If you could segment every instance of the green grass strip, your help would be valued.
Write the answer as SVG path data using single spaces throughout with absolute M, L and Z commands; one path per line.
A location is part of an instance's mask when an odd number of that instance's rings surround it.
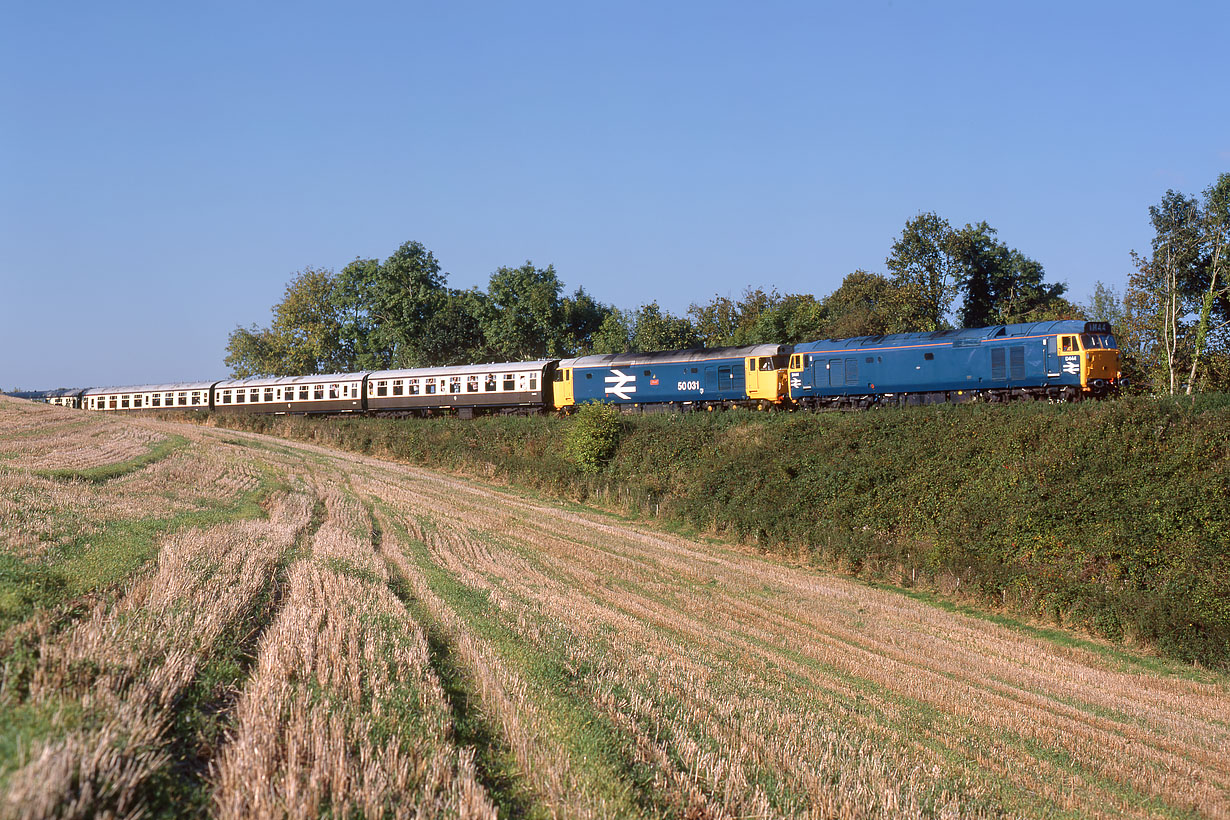
M 61 548 L 46 561 L 26 560 L 14 555 L 0 553 L 0 632 L 27 619 L 40 609 L 50 609 L 82 595 L 114 585 L 135 572 L 156 554 L 159 541 L 172 532 L 191 527 L 201 528 L 267 515 L 262 504 L 279 483 L 270 471 L 266 471 L 257 487 L 241 495 L 232 503 L 183 512 L 170 517 L 115 521 L 107 524 L 103 532 L 81 537 Z
M 655 791 L 651 767 L 636 760 L 628 738 L 604 716 L 596 712 L 580 690 L 579 671 L 571 669 L 565 657 L 532 644 L 503 621 L 500 611 L 485 591 L 469 587 L 444 568 L 435 563 L 427 546 L 413 537 L 402 527 L 396 512 L 380 504 L 402 542 L 403 551 L 422 571 L 431 589 L 466 623 L 470 632 L 487 643 L 530 684 L 551 722 L 551 741 L 564 747 L 577 767 L 573 770 L 587 781 L 593 795 L 599 795 L 609 816 L 657 817 L 670 815 L 672 808 L 663 804 Z M 526 814 L 536 818 L 546 806 L 533 806 Z M 439 626 L 427 619 L 437 639 L 444 637 Z M 449 655 L 448 650 L 437 647 L 435 653 Z M 428 618 L 424 608 L 417 616 Z
M 144 453 L 129 460 L 78 470 L 74 469 L 64 469 L 35 471 L 36 475 L 46 478 L 63 481 L 79 480 L 91 483 L 103 483 L 134 472 L 166 458 L 176 451 L 187 446 L 188 441 L 185 437 L 174 435 L 156 443 Z

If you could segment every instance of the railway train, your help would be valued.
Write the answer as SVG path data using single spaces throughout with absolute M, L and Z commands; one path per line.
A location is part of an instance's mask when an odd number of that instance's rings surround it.
M 1070 401 L 1111 396 L 1125 386 L 1116 342 L 1108 323 L 1067 320 L 980 328 L 833 339 L 790 345 L 767 344 L 739 347 L 583 356 L 577 358 L 287 377 L 61 390 L 45 397 L 51 403 L 101 412 L 160 410 L 304 414 L 375 413 L 414 415 L 567 412 L 585 403 L 608 402 L 641 412 L 678 411 L 738 406 L 860 409 L 910 404 L 1031 399 Z

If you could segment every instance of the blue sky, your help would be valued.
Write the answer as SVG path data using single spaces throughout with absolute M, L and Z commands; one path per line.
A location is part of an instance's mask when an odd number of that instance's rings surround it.
M 748 285 L 824 295 L 856 268 L 878 271 L 906 220 L 931 209 L 957 224 L 985 220 L 1083 301 L 1097 280 L 1123 287 L 1133 250 L 1149 245 L 1147 210 L 1170 187 L 1196 195 L 1230 167 L 1230 106 L 1226 106 L 1228 3 L 582 2 L 323 3 L 7 3 L 0 33 L 0 388 L 34 388 L 223 377 L 226 336 L 236 325 L 265 324 L 290 275 L 307 266 L 339 268 L 355 257 L 385 257 L 406 240 L 421 240 L 440 260 L 455 287 L 481 286 L 501 265 L 554 264 L 565 284 L 627 309 L 652 300 L 677 313 L 716 294 L 737 296 Z

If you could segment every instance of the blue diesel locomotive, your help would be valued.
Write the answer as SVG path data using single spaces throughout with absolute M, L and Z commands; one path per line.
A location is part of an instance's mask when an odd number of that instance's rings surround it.
M 1122 385 L 1117 347 L 1108 323 L 1067 320 L 991 327 L 827 340 L 795 345 L 789 363 L 790 397 L 801 407 L 865 408 L 885 403 L 898 405 L 981 400 L 1000 402 L 1021 399 L 1045 399 L 1061 401 L 1106 397 Z

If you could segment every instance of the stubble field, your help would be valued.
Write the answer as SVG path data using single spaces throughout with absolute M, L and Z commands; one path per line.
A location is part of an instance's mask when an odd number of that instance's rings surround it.
M 1230 817 L 1230 687 L 1226 677 L 1023 626 L 952 612 L 905 595 L 608 517 L 409 467 L 255 436 L 145 419 L 117 419 L 0 398 L 0 812 L 7 817 L 181 816 L 258 817 L 906 817 L 1111 816 Z

